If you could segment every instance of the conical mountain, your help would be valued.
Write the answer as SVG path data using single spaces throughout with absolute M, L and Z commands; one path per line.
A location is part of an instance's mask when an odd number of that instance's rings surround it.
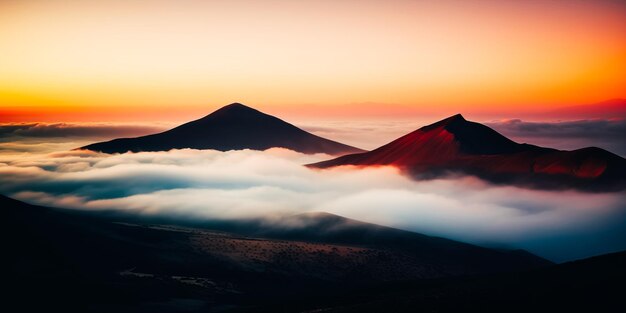
M 514 142 L 485 125 L 465 120 L 462 115 L 458 114 L 421 128 L 369 152 L 346 155 L 330 160 L 309 165 L 310 167 L 323 168 L 345 165 L 367 166 L 392 165 L 401 168 L 417 179 L 439 177 L 451 174 L 463 174 L 474 175 L 496 183 L 513 183 L 543 188 L 576 188 L 600 190 L 624 189 L 626 185 L 626 159 L 602 149 L 593 147 L 570 151 L 565 151 Z
M 81 148 L 108 153 L 117 153 L 147 151 L 166 151 L 172 149 L 192 148 L 197 149 L 211 149 L 223 151 L 244 149 L 263 150 L 275 147 L 281 147 L 308 154 L 321 153 L 336 155 L 359 152 L 363 150 L 314 135 L 280 119 L 264 113 L 239 103 L 234 103 L 221 108 L 202 118 L 161 133 L 133 138 L 123 138 L 89 145 Z

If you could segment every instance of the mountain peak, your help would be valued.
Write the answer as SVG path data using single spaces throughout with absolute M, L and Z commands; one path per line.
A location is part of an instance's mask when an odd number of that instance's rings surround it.
M 235 120 L 239 121 L 248 120 L 263 120 L 272 119 L 275 118 L 251 107 L 245 105 L 241 103 L 236 102 L 222 107 L 200 119 L 200 121 L 207 122 L 211 122 L 216 119 L 229 120 Z
M 471 154 L 479 154 L 486 155 L 504 153 L 510 153 L 518 151 L 522 148 L 516 143 L 488 127 L 482 124 L 466 120 L 461 114 L 457 114 L 429 126 L 428 130 L 432 129 L 436 127 L 441 127 L 454 136 L 454 139 L 459 145 L 461 152 Z
M 446 119 L 448 120 L 455 121 L 459 120 L 457 121 L 466 121 L 464 117 L 463 118 L 462 114 L 458 113 L 448 118 Z
M 227 105 L 222 107 L 210 114 L 209 116 L 219 115 L 228 113 L 228 114 L 232 113 L 237 114 L 242 114 L 242 112 L 246 112 L 253 113 L 263 114 L 263 113 L 253 108 L 237 102 Z
M 354 156 L 348 164 L 361 165 L 381 164 L 386 165 L 390 164 L 402 166 L 414 166 L 422 168 L 427 168 L 432 165 L 443 164 L 448 161 L 468 156 L 483 155 L 492 155 L 517 152 L 527 148 L 516 143 L 503 136 L 487 126 L 467 120 L 460 114 L 456 114 L 429 125 L 420 128 L 387 144 L 369 152 Z M 331 160 L 320 163 L 322 167 L 335 166 L 335 161 Z M 335 160 L 345 161 L 352 157 L 346 156 Z
M 450 126 L 455 126 L 459 127 L 469 122 L 459 113 L 454 115 L 453 115 L 432 124 L 423 127 L 418 130 L 424 131 L 428 131 L 433 130 L 439 128 L 450 128 Z
M 449 117 L 435 124 L 440 124 L 446 128 L 457 126 L 461 126 L 469 123 L 460 113 Z
M 247 108 L 251 109 L 251 108 L 241 103 L 235 102 L 230 104 L 229 104 L 221 108 L 224 109 L 241 108 Z

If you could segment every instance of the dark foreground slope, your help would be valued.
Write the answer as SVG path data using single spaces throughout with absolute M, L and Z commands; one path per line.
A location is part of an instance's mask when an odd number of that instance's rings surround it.
M 248 149 L 257 150 L 264 150 L 275 147 L 281 147 L 308 154 L 323 153 L 334 155 L 363 152 L 363 150 L 320 137 L 307 132 L 295 126 L 275 117 L 238 103 L 232 103 L 202 118 L 161 133 L 133 138 L 122 138 L 104 142 L 96 143 L 80 148 L 107 153 L 116 153 L 148 151 L 167 151 L 173 149 L 191 148 L 196 149 L 211 149 L 223 151 Z
M 438 177 L 455 173 L 474 175 L 495 183 L 509 183 L 539 188 L 561 189 L 574 188 L 598 191 L 623 190 L 626 186 L 626 159 L 600 148 L 591 147 L 570 151 L 564 151 L 525 144 L 518 144 L 484 125 L 466 120 L 458 114 L 410 133 L 372 151 L 342 156 L 335 159 L 308 165 L 315 168 L 326 168 L 345 165 L 366 166 L 389 165 L 400 167 L 417 179 Z
M 615 253 L 524 272 L 471 277 L 414 281 L 386 284 L 347 291 L 321 299 L 294 299 L 289 310 L 301 312 L 355 313 L 360 312 L 525 312 L 622 312 L 626 310 L 626 304 L 623 300 L 623 286 L 626 279 L 626 251 Z
M 279 221 L 269 225 L 262 221 L 246 221 L 210 223 L 201 226 L 213 229 L 218 229 L 253 237 L 270 238 L 284 240 L 341 245 L 345 246 L 374 248 L 392 255 L 402 255 L 412 259 L 411 264 L 415 265 L 420 264 L 428 269 L 429 274 L 421 273 L 414 277 L 427 278 L 516 270 L 549 265 L 549 261 L 531 254 L 522 250 L 494 250 L 439 237 L 435 237 L 359 221 L 323 212 L 315 212 L 284 217 Z M 407 273 L 402 273 L 405 279 L 411 276 Z M 381 280 L 390 280 L 385 277 Z
M 547 261 L 528 254 L 491 250 L 448 240 L 411 233 L 345 219 L 331 215 L 292 217 L 284 222 L 291 224 L 296 218 L 305 224 L 301 229 L 292 229 L 269 225 L 246 228 L 254 222 L 216 224 L 220 230 L 198 227 L 138 223 L 139 218 L 116 215 L 99 215 L 34 206 L 0 196 L 3 217 L 2 224 L 3 256 L 9 262 L 3 269 L 3 282 L 11 289 L 6 298 L 26 311 L 40 308 L 87 312 L 168 312 L 232 310 L 259 310 L 268 307 L 292 308 L 284 301 L 302 296 L 326 297 L 341 291 L 392 282 L 525 270 L 550 265 Z M 242 227 L 249 231 L 266 236 L 251 236 L 239 231 Z M 295 301 L 306 305 L 307 299 Z

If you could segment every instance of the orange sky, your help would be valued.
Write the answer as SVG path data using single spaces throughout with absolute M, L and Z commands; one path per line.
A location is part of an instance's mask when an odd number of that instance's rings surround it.
M 589 103 L 626 96 L 626 4 L 622 1 L 464 1 L 323 1 L 164 1 L 82 0 L 70 1 L 2 0 L 0 4 L 0 121 L 59 121 L 186 120 L 204 115 L 216 108 L 232 102 L 241 102 L 277 115 L 328 116 L 360 116 L 457 113 L 514 115 L 522 111 L 538 111 L 560 106 Z

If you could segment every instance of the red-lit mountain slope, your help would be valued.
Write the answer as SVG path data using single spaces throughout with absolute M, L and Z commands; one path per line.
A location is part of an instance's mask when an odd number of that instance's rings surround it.
M 344 165 L 366 166 L 391 165 L 401 168 L 416 178 L 429 178 L 452 174 L 470 174 L 497 183 L 511 183 L 540 188 L 577 188 L 601 191 L 623 189 L 626 184 L 626 159 L 599 148 L 592 147 L 571 151 L 564 151 L 525 144 L 518 144 L 484 125 L 466 120 L 459 114 L 421 128 L 369 152 L 346 155 L 338 158 L 309 165 L 316 168 L 326 168 Z

